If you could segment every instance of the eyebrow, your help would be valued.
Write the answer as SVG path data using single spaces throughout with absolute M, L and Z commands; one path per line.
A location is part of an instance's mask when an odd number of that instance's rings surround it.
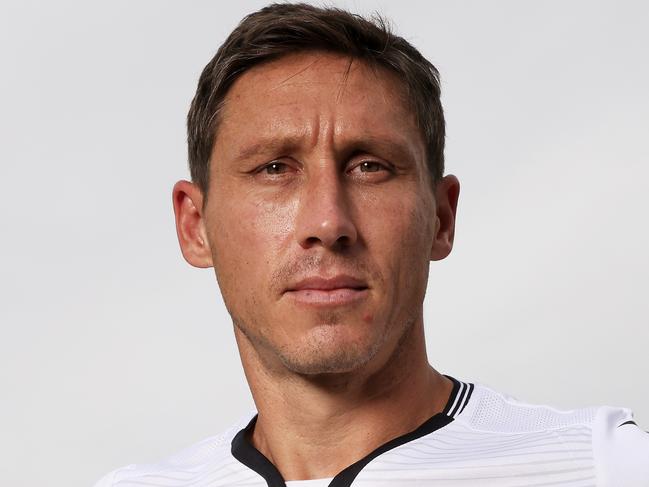
M 269 137 L 249 145 L 242 147 L 238 152 L 234 160 L 236 162 L 244 161 L 261 154 L 292 152 L 298 147 L 301 139 L 300 137 Z
M 385 154 L 393 162 L 399 161 L 412 162 L 416 159 L 417 155 L 409 146 L 408 142 L 402 137 L 391 137 L 372 134 L 366 134 L 345 140 L 336 148 L 336 157 L 344 158 L 358 152 Z M 252 144 L 242 147 L 238 152 L 234 160 L 236 162 L 244 161 L 263 154 L 282 155 L 297 151 L 304 139 L 300 136 L 285 136 L 264 138 Z
M 405 138 L 381 136 L 370 134 L 347 141 L 344 144 L 346 148 L 342 152 L 347 154 L 357 151 L 372 153 L 379 152 L 377 155 L 384 154 L 392 162 L 416 162 L 417 155 L 412 146 Z

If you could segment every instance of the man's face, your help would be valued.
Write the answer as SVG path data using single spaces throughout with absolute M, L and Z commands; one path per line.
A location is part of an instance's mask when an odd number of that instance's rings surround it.
M 303 374 L 350 372 L 395 349 L 400 339 L 414 323 L 420 322 L 431 254 L 438 226 L 435 200 L 425 161 L 425 146 L 398 79 L 393 74 L 338 55 L 323 53 L 304 53 L 286 57 L 252 68 L 236 81 L 226 98 L 211 160 L 209 195 L 202 217 L 214 267 L 224 300 L 243 340 L 248 340 L 264 363 Z

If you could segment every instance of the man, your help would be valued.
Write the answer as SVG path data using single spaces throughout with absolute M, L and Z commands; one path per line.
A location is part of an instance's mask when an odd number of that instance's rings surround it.
M 423 304 L 430 261 L 444 259 L 452 250 L 459 182 L 443 172 L 444 123 L 436 70 L 416 49 L 378 24 L 339 10 L 300 5 L 272 5 L 244 18 L 204 70 L 188 116 L 189 154 L 192 182 L 180 181 L 172 191 L 178 235 L 184 259 L 196 267 L 213 267 L 225 302 L 233 321 L 236 342 L 258 412 L 218 437 L 210 438 L 158 464 L 125 467 L 105 477 L 98 486 L 398 486 L 649 485 L 649 437 L 634 424 L 630 411 L 605 407 L 562 412 L 548 407 L 527 405 L 484 387 L 441 375 L 428 364 L 424 339 Z

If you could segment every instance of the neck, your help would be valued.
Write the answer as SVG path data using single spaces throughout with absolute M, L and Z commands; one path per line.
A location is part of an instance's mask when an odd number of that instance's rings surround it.
M 265 369 L 248 340 L 240 332 L 236 332 L 245 372 L 259 413 L 251 439 L 252 444 L 273 463 L 286 480 L 297 480 L 332 477 L 351 464 L 361 459 L 386 442 L 413 430 L 435 414 L 443 410 L 452 388 L 452 382 L 428 365 L 423 337 L 423 322 L 414 325 L 388 360 L 372 372 L 357 371 L 346 374 L 328 374 L 320 376 L 304 376 L 288 374 L 277 375 Z

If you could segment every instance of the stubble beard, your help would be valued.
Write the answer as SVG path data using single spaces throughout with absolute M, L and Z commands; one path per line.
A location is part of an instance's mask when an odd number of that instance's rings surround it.
M 249 342 L 262 365 L 268 371 L 277 370 L 277 363 L 281 364 L 283 371 L 294 375 L 313 377 L 328 375 L 337 375 L 353 373 L 362 369 L 370 363 L 386 345 L 391 335 L 390 331 L 396 325 L 399 329 L 393 339 L 397 344 L 391 356 L 397 354 L 402 344 L 410 333 L 416 321 L 415 317 L 407 317 L 398 324 L 384 323 L 380 334 L 368 340 L 350 341 L 339 343 L 335 336 L 335 327 L 341 325 L 343 318 L 338 312 L 324 312 L 319 315 L 320 325 L 317 332 L 312 334 L 299 344 L 277 345 L 258 328 L 247 324 L 245 320 L 232 316 L 234 324 Z
M 235 326 L 244 341 L 248 342 L 245 348 L 255 356 L 251 358 L 267 371 L 273 373 L 298 375 L 311 377 L 353 373 L 360 370 L 373 360 L 382 350 L 389 340 L 397 344 L 395 348 L 400 347 L 404 339 L 417 321 L 416 313 L 397 318 L 390 316 L 382 323 L 364 323 L 357 326 L 368 326 L 375 329 L 369 331 L 370 335 L 356 339 L 345 337 L 344 320 L 349 318 L 345 312 L 335 310 L 319 311 L 316 317 L 317 326 L 308 331 L 300 339 L 290 343 L 278 344 L 272 337 L 273 324 L 264 322 L 264 317 L 256 312 L 256 307 L 252 302 L 247 308 L 250 312 L 245 316 L 235 315 L 225 299 L 228 310 Z M 313 255 L 279 266 L 270 279 L 272 292 L 280 292 L 294 276 L 307 275 L 322 268 L 335 267 L 336 261 L 332 258 L 326 260 L 321 256 Z M 343 268 L 352 269 L 356 275 L 371 276 L 370 281 L 379 283 L 385 281 L 381 273 L 375 270 L 378 266 L 355 260 L 343 260 L 339 255 L 336 260 L 343 263 Z M 395 354 L 397 350 L 392 350 L 391 355 Z

